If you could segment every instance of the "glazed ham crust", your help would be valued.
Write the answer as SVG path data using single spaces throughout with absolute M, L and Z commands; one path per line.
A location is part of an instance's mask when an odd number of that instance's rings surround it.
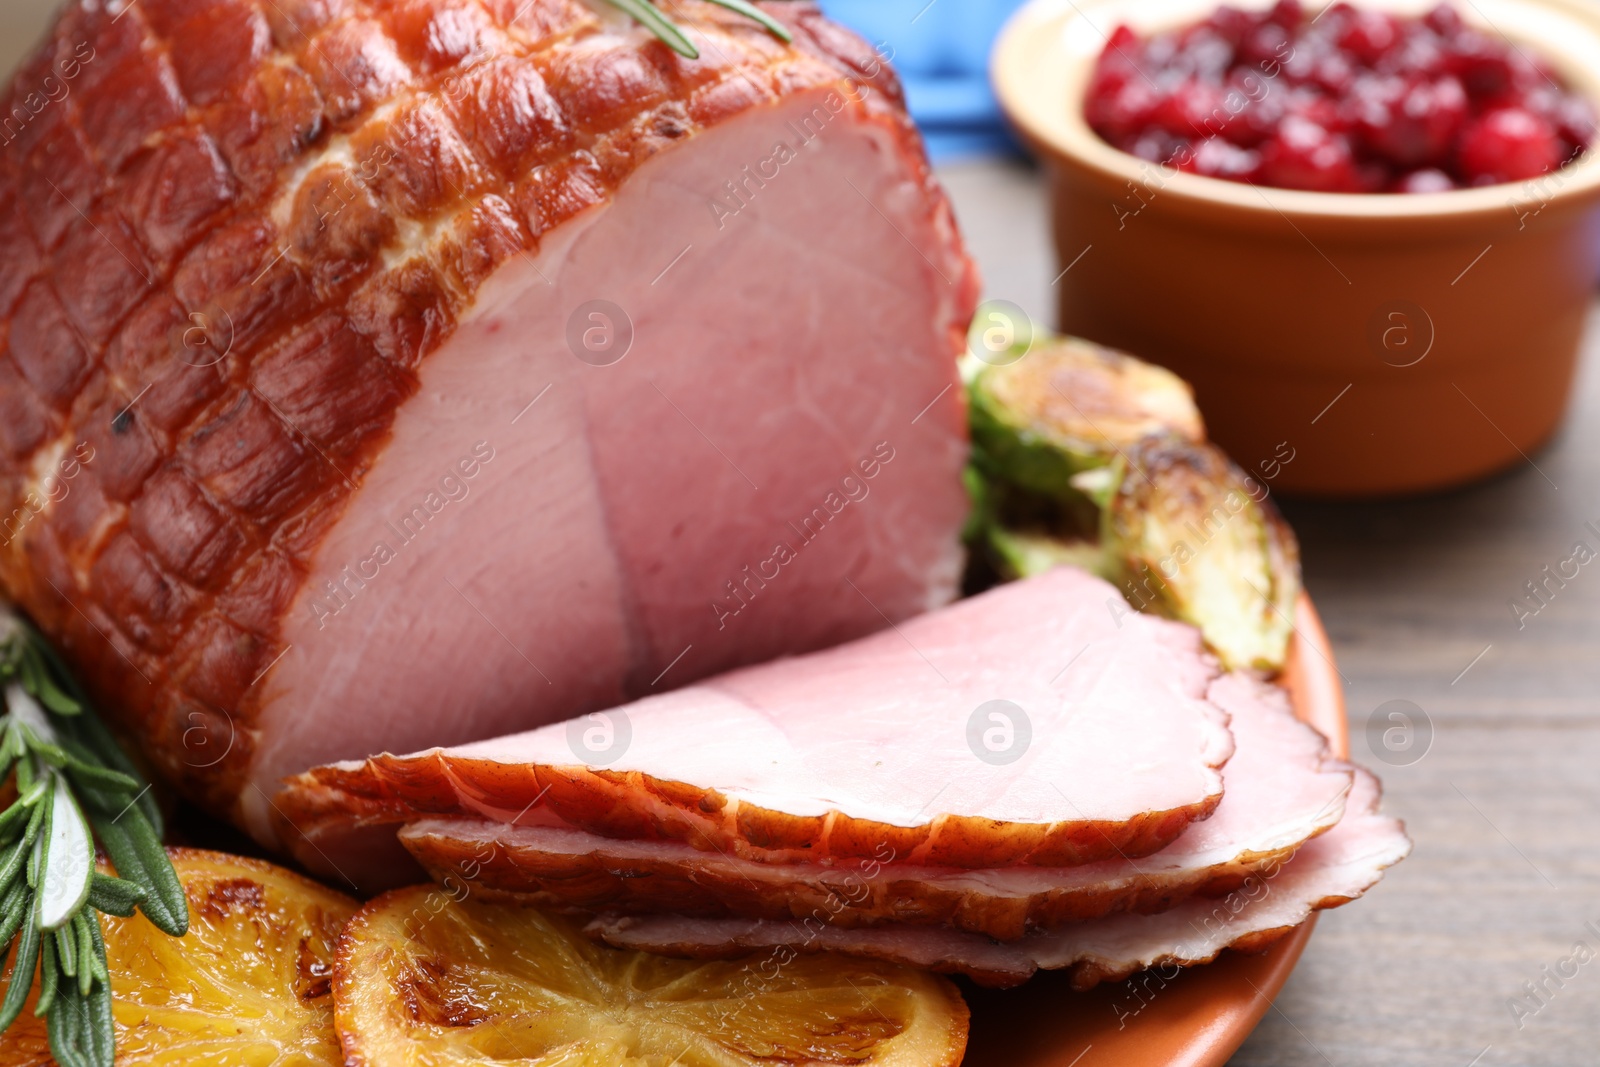
M 419 371 L 471 307 L 479 285 L 509 260 L 537 252 L 546 233 L 608 198 L 646 159 L 742 113 L 829 85 L 869 86 L 849 104 L 893 131 L 935 214 L 949 221 L 892 77 L 862 42 L 831 25 L 807 2 L 769 5 L 796 34 L 791 48 L 746 20 L 692 0 L 674 6 L 703 54 L 694 62 L 572 0 L 77 0 L 14 80 L 5 99 L 0 178 L 0 506 L 0 584 L 68 653 L 96 697 L 166 776 L 197 800 L 233 811 L 258 743 L 263 680 L 286 650 L 282 622 L 313 570 L 312 557 L 382 452 L 398 409 L 419 390 Z

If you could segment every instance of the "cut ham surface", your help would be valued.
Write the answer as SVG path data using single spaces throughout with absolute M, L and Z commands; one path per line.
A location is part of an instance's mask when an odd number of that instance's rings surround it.
M 1192 627 L 1126 611 L 1115 588 L 1076 569 L 1065 568 L 999 588 L 835 649 L 754 667 L 584 719 L 475 745 L 318 768 L 291 781 L 281 808 L 302 839 L 301 859 L 324 868 L 353 832 L 440 816 L 578 829 L 611 838 L 667 841 L 763 863 L 893 861 L 932 867 L 1070 866 L 1155 852 L 1215 809 L 1223 794 L 1220 768 L 1234 750 L 1223 709 L 1204 698 L 1219 669 Z M 598 763 L 585 749 L 589 740 L 605 740 L 612 748 Z
M 1307 841 L 1338 823 L 1353 772 L 1331 756 L 1321 735 L 1295 718 L 1283 690 L 1236 673 L 1213 682 L 1208 696 L 1228 712 L 1237 750 L 1223 771 L 1224 798 L 1210 819 L 1195 823 L 1162 851 L 1140 859 L 1115 859 L 1068 868 L 1017 868 L 975 871 L 897 864 L 892 854 L 834 864 L 768 864 L 665 841 L 619 841 L 554 826 L 514 826 L 486 820 L 430 819 L 407 826 L 399 836 L 438 882 L 470 884 L 476 895 L 583 911 L 772 919 L 820 917 L 836 928 L 897 924 L 946 926 L 1009 941 L 1034 931 L 1123 911 L 1155 912 L 1195 894 L 1212 896 L 1238 888 L 1253 873 L 1282 863 Z
M 0 156 L 0 584 L 65 651 L 101 705 L 181 790 L 272 842 L 279 779 L 320 762 L 490 737 L 602 708 L 740 665 L 840 643 L 948 602 L 959 579 L 966 414 L 955 367 L 978 284 L 891 74 L 869 47 L 800 1 L 769 6 L 795 33 L 787 46 L 748 19 L 692 0 L 673 8 L 702 57 L 687 61 L 608 8 L 563 0 L 75 1 L 8 89 L 1 114 L 27 116 Z
M 1318 911 L 1339 906 L 1362 895 L 1380 880 L 1383 871 L 1409 854 L 1411 844 L 1398 820 L 1379 814 L 1380 787 L 1370 774 L 1357 768 L 1342 820 L 1333 829 L 1307 843 L 1289 860 L 1269 866 L 1230 893 L 1218 898 L 1193 897 L 1158 915 L 1122 914 L 1006 942 L 951 929 L 909 926 L 846 929 L 817 920 L 791 921 L 602 915 L 586 926 L 590 935 L 615 946 L 689 957 L 728 958 L 750 954 L 779 961 L 801 951 L 830 951 L 895 961 L 944 972 L 967 974 L 984 985 L 1018 985 L 1040 969 L 1069 969 L 1074 986 L 1085 989 L 1158 965 L 1186 966 L 1209 962 L 1224 950 L 1262 951 Z

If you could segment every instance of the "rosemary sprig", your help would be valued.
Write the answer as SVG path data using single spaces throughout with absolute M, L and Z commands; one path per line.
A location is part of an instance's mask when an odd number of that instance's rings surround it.
M 699 51 L 690 39 L 657 6 L 654 0 L 606 0 L 614 7 L 638 21 L 674 51 L 688 59 L 698 59 Z M 746 0 L 708 0 L 711 2 L 755 21 L 785 43 L 792 42 L 792 36 L 786 27 Z
M 39 994 L 34 1014 L 46 1018 L 52 1054 L 61 1067 L 112 1067 L 115 1053 L 110 984 L 99 912 L 126 917 L 139 908 L 163 932 L 182 937 L 188 926 L 187 899 L 161 843 L 162 820 L 143 780 L 90 708 L 83 693 L 54 652 L 28 624 L 0 604 L 0 780 L 11 774 L 18 796 L 0 815 L 0 945 L 14 948 L 12 978 L 0 1002 L 0 1032 L 17 1020 L 37 977 Z M 94 841 L 98 838 L 120 875 L 112 878 L 95 870 Z

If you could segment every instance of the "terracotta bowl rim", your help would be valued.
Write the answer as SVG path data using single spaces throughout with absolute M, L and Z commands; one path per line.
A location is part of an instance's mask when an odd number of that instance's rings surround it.
M 1119 21 L 1131 21 L 1145 28 L 1181 26 L 1197 20 L 1224 0 L 1030 0 L 1005 23 L 991 56 L 991 81 L 1009 121 L 1036 152 L 1095 173 L 1113 183 L 1148 189 L 1152 173 L 1160 175 L 1159 194 L 1221 211 L 1255 215 L 1385 222 L 1503 216 L 1520 203 L 1542 207 L 1600 198 L 1600 141 L 1576 161 L 1545 177 L 1527 182 L 1426 194 L 1321 193 L 1247 184 L 1181 172 L 1131 156 L 1100 139 L 1083 118 L 1081 91 L 1100 48 L 1073 51 L 1040 43 L 1044 35 L 1059 36 L 1075 22 L 1104 34 Z M 1496 33 L 1480 9 L 1537 11 L 1551 25 L 1580 34 L 1506 33 L 1536 50 L 1600 110 L 1600 2 L 1586 0 L 1454 0 L 1464 19 Z M 1415 14 L 1434 6 L 1433 0 L 1355 0 L 1356 4 Z M 1063 77 L 1071 84 L 1072 107 L 1060 106 L 1068 94 L 1039 91 L 1042 77 L 1057 86 Z M 1269 7 L 1273 0 L 1227 0 L 1248 10 Z M 1052 74 L 1039 69 L 1048 57 Z M 1103 17 L 1098 23 L 1090 20 L 1090 12 Z M 1585 55 L 1596 61 L 1586 64 L 1577 57 Z

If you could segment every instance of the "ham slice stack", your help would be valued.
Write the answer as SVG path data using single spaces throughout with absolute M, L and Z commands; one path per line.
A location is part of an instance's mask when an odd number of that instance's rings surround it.
M 751 668 L 569 723 L 465 747 L 321 767 L 292 780 L 282 798 L 282 835 L 310 866 L 369 885 L 402 876 L 396 841 L 437 879 L 484 897 L 537 903 L 588 916 L 591 935 L 618 945 L 692 956 L 827 950 L 893 959 L 1003 985 L 1022 981 L 1039 968 L 1068 968 L 1083 987 L 1161 962 L 1204 963 L 1226 947 L 1263 948 L 1313 913 L 1359 896 L 1410 849 L 1399 823 L 1379 814 L 1376 780 L 1330 755 L 1323 737 L 1295 718 L 1283 690 L 1250 676 L 1223 673 L 1189 626 L 1127 612 L 1113 586 L 1069 568 L 997 589 L 836 649 Z

